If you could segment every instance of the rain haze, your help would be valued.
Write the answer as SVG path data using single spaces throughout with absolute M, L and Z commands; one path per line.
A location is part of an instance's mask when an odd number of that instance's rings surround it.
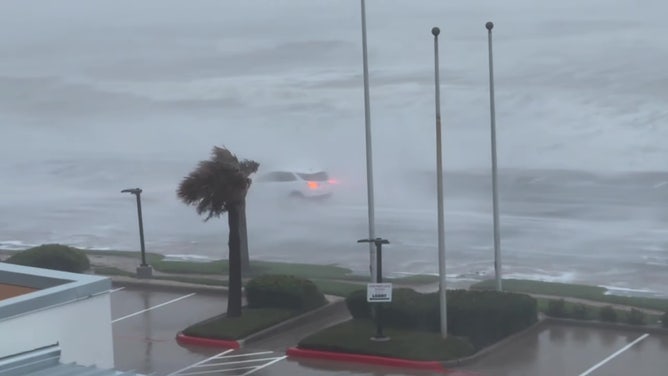
M 252 187 L 248 205 L 249 242 L 252 259 L 339 264 L 364 274 L 368 269 L 368 248 L 355 242 L 367 235 L 362 55 L 359 1 L 308 0 L 202 1 L 63 1 L 53 2 L 2 1 L 0 7 L 0 248 L 20 248 L 54 241 L 84 248 L 135 250 L 139 249 L 134 199 L 119 192 L 121 188 L 142 187 L 147 250 L 164 254 L 227 258 L 227 219 L 205 222 L 175 197 L 179 181 L 217 145 L 228 147 L 240 157 L 259 161 L 261 171 L 307 167 L 323 169 L 339 182 L 331 199 L 317 203 L 267 199 Z M 668 295 L 663 277 L 668 266 L 667 240 L 668 156 L 668 88 L 665 1 L 496 1 L 368 0 L 367 11 L 377 234 L 389 239 L 384 268 L 389 273 L 437 273 L 437 254 L 432 26 L 440 26 L 445 175 L 447 273 L 451 282 L 493 277 L 493 257 L 486 21 L 493 20 L 500 190 L 501 242 L 505 277 L 591 283 L 649 295 Z

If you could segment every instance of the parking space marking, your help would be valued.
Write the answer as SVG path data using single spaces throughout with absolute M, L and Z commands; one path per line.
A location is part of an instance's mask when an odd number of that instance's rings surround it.
M 202 360 L 191 365 L 169 374 L 166 376 L 173 376 L 178 374 L 181 372 L 191 369 L 211 360 L 219 358 L 235 350 L 233 349 L 229 349 L 210 357 Z
M 157 305 L 125 316 L 115 319 L 110 322 L 114 323 L 146 312 L 152 310 L 165 306 L 190 297 L 196 294 L 197 293 L 191 293 L 180 297 Z
M 124 288 L 125 290 L 125 287 L 121 287 L 119 288 L 118 288 L 110 290 L 110 293 L 112 293 L 123 290 Z
M 611 360 L 630 348 L 641 341 L 645 339 L 649 336 L 649 333 L 645 333 L 635 340 L 614 353 L 600 362 L 593 366 L 589 369 L 578 376 L 585 376 L 589 375 L 596 370 Z
M 229 355 L 220 354 L 196 363 L 190 366 L 169 375 L 189 376 L 215 374 L 227 374 L 239 376 L 247 376 L 278 362 L 286 358 L 286 355 L 276 356 L 264 356 L 268 354 L 274 354 L 274 351 L 263 351 L 259 352 Z
M 267 367 L 284 359 L 288 357 L 284 355 L 284 356 L 279 357 L 272 361 L 265 364 L 261 366 L 256 367 L 256 368 L 245 373 L 240 376 L 246 376 L 256 372 Z

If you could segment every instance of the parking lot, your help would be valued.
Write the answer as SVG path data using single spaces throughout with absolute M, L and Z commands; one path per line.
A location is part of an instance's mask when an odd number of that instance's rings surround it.
M 176 333 L 187 326 L 226 311 L 225 296 L 184 292 L 167 292 L 118 288 L 111 293 L 116 369 L 131 370 L 145 374 L 179 376 L 193 375 L 227 375 L 231 376 L 270 375 L 314 375 L 318 376 L 343 375 L 403 375 L 426 376 L 434 373 L 393 368 L 325 361 L 287 359 L 275 337 L 265 344 L 261 341 L 237 350 L 206 348 L 183 348 L 175 340 Z M 632 330 L 607 329 L 550 323 L 530 331 L 473 363 L 462 367 L 450 375 L 511 376 L 623 376 L 632 375 L 639 376 L 662 375 L 668 367 L 668 335 Z

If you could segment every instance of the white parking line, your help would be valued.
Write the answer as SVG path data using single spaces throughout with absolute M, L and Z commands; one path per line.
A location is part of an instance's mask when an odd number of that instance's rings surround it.
M 242 376 L 246 376 L 256 372 L 269 366 L 282 360 L 286 358 L 288 356 L 282 356 L 278 358 L 261 366 L 256 367 L 256 368 L 249 371 L 241 375 Z
M 196 375 L 217 374 L 221 374 L 227 372 L 237 371 L 249 369 L 256 368 L 255 366 L 247 366 L 245 367 L 231 368 L 220 370 L 216 369 L 212 370 L 182 373 L 178 374 L 178 376 L 192 376 Z
M 199 365 L 214 359 L 216 359 L 224 355 L 233 351 L 235 350 L 233 349 L 229 349 L 227 350 L 222 352 L 218 354 L 202 360 L 191 365 L 171 373 L 166 376 L 171 376 L 179 374 L 179 373 L 190 369 L 199 366 Z
M 126 287 L 121 287 L 119 288 L 118 288 L 110 290 L 110 293 L 113 293 L 124 289 Z
M 116 319 L 111 321 L 113 323 L 141 314 L 145 312 L 159 308 L 167 305 L 187 298 L 192 296 L 196 294 L 197 293 L 191 293 L 186 295 L 157 305 L 125 316 Z
M 245 357 L 257 355 L 262 355 L 274 353 L 273 351 L 260 351 L 262 352 L 247 353 L 235 355 L 230 355 L 218 357 L 218 359 L 225 359 L 241 357 Z
M 579 375 L 580 376 L 585 376 L 589 375 L 596 370 L 614 358 L 630 348 L 639 342 L 645 339 L 649 336 L 649 333 L 646 333 L 641 336 L 632 342 L 622 348 L 605 359 Z

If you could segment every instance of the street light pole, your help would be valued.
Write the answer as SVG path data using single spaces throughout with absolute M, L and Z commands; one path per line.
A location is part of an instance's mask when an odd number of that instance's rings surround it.
M 373 239 L 371 238 L 369 239 L 364 239 L 358 240 L 358 243 L 362 243 L 366 242 L 371 244 L 372 246 L 375 245 L 377 258 L 376 259 L 377 263 L 376 268 L 376 283 L 382 283 L 382 244 L 390 244 L 389 240 L 381 238 L 377 238 Z M 391 339 L 384 335 L 383 331 L 382 320 L 382 303 L 376 303 L 375 308 L 376 329 L 376 333 L 375 337 L 370 338 L 375 341 L 388 341 Z
M 363 75 L 364 97 L 365 121 L 366 160 L 367 186 L 368 216 L 368 238 L 372 240 L 375 236 L 375 211 L 374 194 L 373 171 L 372 149 L 371 136 L 370 103 L 368 68 L 367 46 L 366 19 L 365 0 L 361 0 L 361 20 L 362 36 L 363 58 Z M 374 245 L 369 243 L 370 261 L 370 276 L 372 282 L 376 282 L 376 274 L 374 270 L 376 257 Z
M 146 263 L 143 223 L 141 204 L 141 198 L 142 189 L 138 188 L 134 188 L 130 189 L 125 189 L 120 192 L 123 193 L 130 193 L 136 196 L 137 209 L 138 215 L 139 232 L 140 236 L 141 256 L 141 263 L 137 270 L 137 274 L 139 278 L 150 278 L 152 275 L 152 268 Z
M 495 25 L 491 22 L 487 22 L 485 26 L 488 32 L 489 77 L 490 113 L 491 141 L 492 175 L 493 214 L 494 248 L 494 260 L 496 287 L 498 291 L 502 291 L 502 272 L 501 265 L 500 242 L 499 216 L 498 197 L 497 162 L 496 133 L 495 104 L 494 86 L 493 63 L 492 34 L 492 30 Z
M 442 151 L 442 134 L 440 102 L 440 86 L 439 65 L 438 36 L 441 30 L 437 27 L 433 27 L 431 31 L 434 37 L 435 88 L 436 135 L 436 147 L 437 191 L 438 223 L 438 241 L 439 275 L 440 325 L 442 339 L 447 337 L 447 313 L 446 290 L 446 270 L 445 247 L 444 214 L 443 174 Z

